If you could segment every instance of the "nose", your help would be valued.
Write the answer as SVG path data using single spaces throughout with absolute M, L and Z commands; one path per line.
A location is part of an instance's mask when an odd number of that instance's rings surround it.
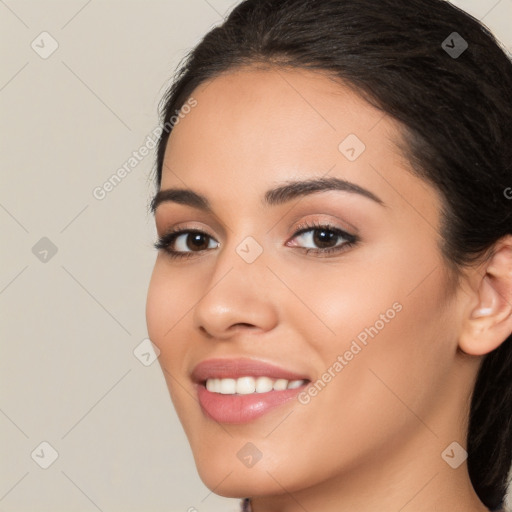
M 203 296 L 196 304 L 193 315 L 194 328 L 198 329 L 209 336 L 220 340 L 229 338 L 242 329 L 258 331 L 267 331 L 273 329 L 278 321 L 277 305 L 272 292 L 272 274 L 267 267 L 263 255 L 251 263 L 246 262 L 232 247 L 226 247 L 224 253 L 219 256 L 216 262 L 215 270 L 211 272 L 211 277 L 205 285 Z M 273 282 L 274 288 L 277 283 Z

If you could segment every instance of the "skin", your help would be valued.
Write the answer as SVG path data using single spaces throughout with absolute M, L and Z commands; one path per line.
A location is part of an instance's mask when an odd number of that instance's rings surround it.
M 206 196 L 213 207 L 213 215 L 183 204 L 163 203 L 154 212 L 158 236 L 175 227 L 199 229 L 212 237 L 209 249 L 180 260 L 159 251 L 148 291 L 146 312 L 149 336 L 160 351 L 159 359 L 173 403 L 190 443 L 201 480 L 218 495 L 252 498 L 254 512 L 334 511 L 339 512 L 486 511 L 470 483 L 465 460 L 454 470 L 440 455 L 454 441 L 465 447 L 469 400 L 482 356 L 500 345 L 512 329 L 512 241 L 505 239 L 495 257 L 468 271 L 457 286 L 439 249 L 440 197 L 432 187 L 413 175 L 395 143 L 400 139 L 399 125 L 346 87 L 311 71 L 252 67 L 233 70 L 199 86 L 193 93 L 198 105 L 174 127 L 167 146 L 161 188 L 188 188 Z M 396 302 L 403 307 L 306 406 L 294 400 L 247 424 L 219 424 L 203 414 L 189 374 L 198 362 L 215 357 L 250 357 L 320 378 L 363 330 L 373 325 Z M 344 191 L 318 192 L 274 207 L 261 204 L 266 190 L 286 181 L 323 176 L 343 178 L 369 190 L 384 202 L 384 206 L 362 196 Z M 360 238 L 359 244 L 326 256 L 305 252 L 305 248 L 319 248 L 310 236 L 293 238 L 301 221 L 327 222 Z M 337 148 L 348 134 L 355 134 L 367 147 L 352 163 Z M 250 265 L 235 250 L 250 235 L 264 250 Z M 236 453 L 249 441 L 263 454 L 251 469 L 242 464 Z M 193 251 L 186 243 L 183 235 L 178 249 Z M 487 306 L 487 313 L 478 317 L 478 311 Z

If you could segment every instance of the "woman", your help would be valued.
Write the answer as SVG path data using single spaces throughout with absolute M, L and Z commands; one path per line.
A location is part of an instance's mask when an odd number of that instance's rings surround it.
M 188 57 L 164 100 L 156 170 L 157 193 L 150 204 L 155 215 L 159 250 L 148 292 L 146 312 L 149 336 L 161 352 L 159 359 L 175 408 L 189 440 L 201 479 L 215 494 L 243 499 L 242 508 L 256 512 L 482 511 L 503 509 L 512 454 L 512 64 L 488 30 L 467 14 L 443 0 L 246 0 L 236 7 L 222 26 L 212 29 Z

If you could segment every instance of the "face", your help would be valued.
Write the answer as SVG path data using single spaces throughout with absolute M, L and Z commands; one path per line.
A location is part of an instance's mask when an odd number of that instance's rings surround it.
M 453 377 L 451 370 L 457 347 L 457 299 L 446 293 L 449 278 L 439 249 L 440 199 L 435 190 L 414 175 L 394 143 L 400 139 L 399 125 L 345 87 L 322 75 L 303 70 L 243 68 L 202 84 L 192 95 L 197 103 L 174 127 L 166 151 L 160 190 L 188 189 L 207 201 L 190 201 L 191 195 L 163 194 L 154 214 L 159 237 L 178 230 L 158 254 L 148 292 L 146 313 L 149 337 L 160 350 L 159 359 L 174 405 L 190 443 L 201 479 L 218 494 L 236 497 L 297 491 L 373 466 L 380 461 L 409 457 L 404 449 L 438 454 L 454 439 L 452 427 L 461 419 L 452 394 L 444 392 Z M 431 422 L 438 428 L 436 437 L 425 426 Z M 308 188 L 289 184 L 314 180 Z

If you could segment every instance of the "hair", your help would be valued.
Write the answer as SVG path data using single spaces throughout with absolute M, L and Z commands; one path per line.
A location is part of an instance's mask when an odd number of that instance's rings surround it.
M 512 184 L 512 62 L 491 32 L 475 18 L 444 0 L 245 0 L 236 6 L 222 24 L 211 29 L 179 65 L 175 79 L 160 103 L 161 122 L 166 127 L 198 86 L 225 73 L 248 66 L 306 69 L 327 74 L 353 90 L 369 103 L 398 121 L 403 137 L 401 147 L 411 167 L 411 172 L 434 186 L 442 200 L 441 249 L 448 265 L 459 276 L 465 267 L 492 253 L 495 242 L 512 232 L 512 203 L 506 192 Z M 481 501 L 492 510 L 504 506 L 512 457 L 512 334 L 496 349 L 484 356 L 471 397 L 467 437 L 468 471 L 473 486 Z M 156 161 L 156 187 L 160 188 L 165 150 L 172 128 L 162 132 L 158 142 Z M 462 42 L 454 32 L 460 35 L 468 45 L 461 55 L 450 54 L 449 50 Z

